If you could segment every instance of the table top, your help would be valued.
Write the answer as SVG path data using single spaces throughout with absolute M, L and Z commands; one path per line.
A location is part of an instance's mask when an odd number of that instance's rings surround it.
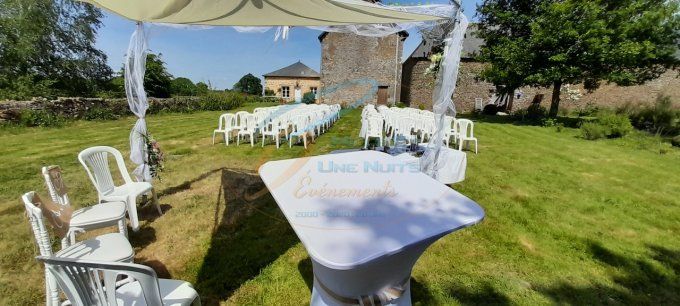
M 448 233 L 480 222 L 484 217 L 484 210 L 473 201 L 445 185 L 420 172 L 416 165 L 405 163 L 390 155 L 374 151 L 360 151 L 267 162 L 259 170 L 260 175 L 285 216 L 313 259 L 329 268 L 338 269 L 350 269 L 381 257 L 397 253 L 412 245 L 440 237 Z

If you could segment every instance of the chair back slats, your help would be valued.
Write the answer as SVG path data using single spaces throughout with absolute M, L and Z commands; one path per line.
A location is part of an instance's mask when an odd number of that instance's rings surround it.
M 88 174 L 89 177 L 97 190 L 101 201 L 101 196 L 110 193 L 116 186 L 109 165 L 109 156 L 113 157 L 117 166 L 120 175 L 125 183 L 131 183 L 133 182 L 126 167 L 122 154 L 116 148 L 105 146 L 98 146 L 88 148 L 80 152 L 78 158 Z
M 38 259 L 46 264 L 49 272 L 57 281 L 72 305 L 81 306 L 98 305 L 113 306 L 117 305 L 116 296 L 116 280 L 119 275 L 126 275 L 138 282 L 142 291 L 140 295 L 145 299 L 146 305 L 162 305 L 162 300 L 156 274 L 151 268 L 137 264 L 112 262 L 89 261 L 48 256 L 39 256 Z
M 35 192 L 28 192 L 21 197 L 23 201 L 36 242 L 38 245 L 41 256 L 48 256 L 52 255 L 52 246 L 50 237 L 45 225 L 43 218 L 42 210 L 34 204 Z
M 49 192 L 50 196 L 54 202 L 63 205 L 71 205 L 67 193 L 68 191 L 67 187 L 62 178 L 61 167 L 54 165 L 51 166 L 47 166 L 42 168 L 42 173 Z
M 100 193 L 106 194 L 113 190 L 115 186 L 112 175 L 110 171 L 109 165 L 108 154 L 107 152 L 94 152 L 89 155 L 86 161 L 92 169 L 92 174 L 94 178 L 94 181 Z

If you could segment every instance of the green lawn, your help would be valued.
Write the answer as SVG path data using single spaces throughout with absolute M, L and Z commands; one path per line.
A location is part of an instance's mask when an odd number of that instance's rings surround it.
M 468 154 L 467 180 L 452 187 L 479 203 L 486 210 L 486 218 L 481 224 L 444 237 L 426 251 L 414 268 L 412 282 L 413 300 L 416 305 L 481 304 L 680 304 L 680 150 L 672 149 L 662 155 L 652 138 L 637 133 L 621 140 L 586 141 L 577 137 L 579 131 L 477 121 L 474 131 L 480 142 L 479 155 Z M 168 155 L 162 181 L 156 183 L 165 214 L 158 218 L 152 209 L 142 209 L 142 229 L 129 235 L 136 251 L 136 262 L 153 266 L 160 276 L 192 281 L 206 304 L 297 305 L 309 303 L 312 266 L 306 253 L 269 195 L 250 202 L 238 198 L 239 182 L 247 182 L 259 165 L 269 160 L 321 154 L 340 148 L 358 147 L 359 110 L 345 112 L 343 118 L 306 150 L 300 146 L 276 148 L 273 144 L 262 147 L 211 145 L 211 137 L 219 112 L 149 116 L 147 125 Z M 95 191 L 77 160 L 77 152 L 91 145 L 111 145 L 127 152 L 129 131 L 135 119 L 127 118 L 116 121 L 75 123 L 56 129 L 0 129 L 0 305 L 36 304 L 43 301 L 43 269 L 33 258 L 38 254 L 19 196 L 30 189 L 47 194 L 39 172 L 42 165 L 61 164 L 75 205 L 85 205 L 96 200 Z M 226 171 L 237 182 L 221 179 Z M 246 173 L 235 173 L 232 169 L 243 169 Z

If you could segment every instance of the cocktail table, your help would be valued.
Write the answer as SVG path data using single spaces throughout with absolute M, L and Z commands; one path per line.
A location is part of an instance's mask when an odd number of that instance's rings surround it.
M 479 222 L 484 218 L 484 210 L 473 201 L 443 184 L 420 172 L 417 167 L 405 164 L 392 156 L 374 151 L 361 151 L 267 162 L 259 170 L 260 175 L 272 195 L 311 257 L 314 275 L 311 305 L 372 305 L 410 305 L 410 278 L 412 267 L 427 247 L 444 235 Z

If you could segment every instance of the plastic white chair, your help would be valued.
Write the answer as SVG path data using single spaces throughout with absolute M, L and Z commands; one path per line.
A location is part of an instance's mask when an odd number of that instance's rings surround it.
M 249 115 L 244 117 L 243 121 L 244 125 L 238 133 L 237 136 L 237 147 L 240 143 L 241 136 L 249 136 L 252 148 L 254 145 L 254 140 L 255 134 L 257 127 L 257 119 L 254 115 L 250 114 Z
M 292 132 L 289 135 L 289 147 L 292 147 L 293 137 L 297 137 L 299 142 L 301 137 L 302 138 L 305 150 L 307 148 L 308 122 L 308 117 L 304 115 L 294 117 L 292 120 L 293 126 Z
M 229 141 L 232 131 L 236 130 L 236 116 L 233 114 L 223 114 L 219 116 L 218 128 L 213 131 L 212 143 L 215 144 L 215 138 L 216 134 L 220 134 L 220 133 L 224 135 L 225 144 L 229 146 Z
M 368 147 L 369 138 L 378 138 L 380 147 L 384 146 L 383 145 L 383 137 L 382 133 L 383 129 L 383 121 L 381 117 L 374 115 L 366 118 L 367 127 L 365 137 L 364 150 Z
M 271 136 L 274 141 L 275 139 L 277 149 L 279 148 L 280 138 L 280 120 L 278 119 L 273 119 L 270 123 L 263 126 L 262 131 L 262 147 L 264 147 L 266 136 Z
M 240 111 L 235 114 L 236 118 L 236 124 L 235 128 L 238 130 L 242 129 L 246 127 L 246 120 L 245 120 L 247 116 L 251 115 L 251 114 L 245 111 Z
M 78 259 L 129 262 L 133 261 L 134 252 L 126 237 L 119 233 L 109 233 L 68 246 L 68 239 L 62 239 L 62 249 L 54 254 L 61 257 Z M 24 204 L 39 251 L 41 256 L 52 256 L 53 254 L 51 239 L 45 225 L 43 213 L 37 202 L 35 192 L 29 192 L 21 196 Z M 54 279 L 45 266 L 46 288 L 46 305 L 51 306 L 55 306 L 59 305 L 59 289 Z M 68 227 L 68 224 L 62 225 Z
M 454 143 L 457 139 L 457 125 L 456 120 L 454 117 L 450 116 L 445 116 L 444 118 L 444 122 L 443 127 L 444 125 L 443 135 L 444 143 L 448 146 L 446 147 L 450 147 L 451 138 L 453 137 L 453 141 Z
M 480 111 L 482 111 L 484 106 L 483 103 L 483 99 L 481 98 L 475 98 L 475 110 Z
M 190 283 L 181 280 L 159 279 L 153 269 L 143 265 L 128 263 L 122 263 L 87 260 L 76 260 L 51 256 L 37 256 L 38 260 L 45 263 L 49 272 L 57 281 L 64 291 L 70 303 L 76 306 L 105 305 L 113 306 L 124 305 L 140 306 L 145 305 L 155 306 L 164 305 L 200 305 L 200 299 L 197 292 Z M 128 276 L 132 281 L 116 288 L 115 278 L 122 275 Z
M 87 230 L 107 227 L 117 225 L 120 233 L 127 237 L 127 227 L 125 218 L 126 210 L 126 204 L 123 202 L 108 202 L 110 203 L 98 204 L 82 208 L 74 211 L 70 221 L 70 227 L 80 230 Z M 52 200 L 62 206 L 70 206 L 70 201 L 67 193 L 67 189 L 61 175 L 61 167 L 53 166 L 42 167 L 42 173 Z M 75 242 L 77 231 L 72 231 L 68 234 L 72 245 Z
M 475 146 L 475 154 L 477 154 L 478 148 L 478 144 L 477 140 L 474 136 L 474 124 L 471 120 L 465 119 L 457 119 L 458 127 L 458 144 L 459 146 L 458 150 L 462 150 L 464 143 L 469 142 L 474 142 Z
M 144 195 L 150 192 L 152 195 L 152 201 L 160 215 L 163 214 L 158 202 L 156 192 L 150 182 L 135 182 L 131 179 L 120 151 L 112 147 L 104 146 L 96 146 L 84 150 L 79 153 L 78 158 L 88 174 L 99 195 L 99 202 L 125 202 L 131 226 L 134 232 L 139 230 L 139 222 L 137 214 L 136 199 L 140 196 Z M 113 155 L 119 171 L 124 181 L 124 185 L 115 186 L 109 166 L 109 155 Z

